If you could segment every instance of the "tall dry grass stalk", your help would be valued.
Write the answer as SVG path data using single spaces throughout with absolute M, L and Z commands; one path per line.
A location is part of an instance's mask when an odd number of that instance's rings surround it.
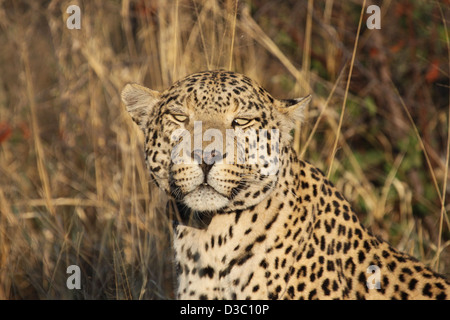
M 351 21 L 352 11 L 361 12 L 361 3 L 339 4 L 335 1 L 267 2 L 182 0 L 149 2 L 137 0 L 94 2 L 53 0 L 49 2 L 3 1 L 0 5 L 0 67 L 0 299 L 172 299 L 174 283 L 171 244 L 171 223 L 165 215 L 167 198 L 149 180 L 142 153 L 143 138 L 121 106 L 119 92 L 126 82 L 138 82 L 156 90 L 165 89 L 175 80 L 195 71 L 223 68 L 242 72 L 255 79 L 277 97 L 286 98 L 315 93 L 313 104 L 308 111 L 308 119 L 295 134 L 297 148 L 304 157 L 328 172 L 330 155 L 339 148 L 333 163 L 331 178 L 361 213 L 360 218 L 374 230 L 402 250 L 406 250 L 428 263 L 435 262 L 435 269 L 448 274 L 450 266 L 448 258 L 448 190 L 438 188 L 437 181 L 447 181 L 449 160 L 441 162 L 441 145 L 423 138 L 421 153 L 433 157 L 428 163 L 429 172 L 433 172 L 436 188 L 433 194 L 426 194 L 409 183 L 409 176 L 402 176 L 402 168 L 414 152 L 414 147 L 400 151 L 381 126 L 375 135 L 361 118 L 362 111 L 353 118 L 354 108 L 340 114 L 335 106 L 352 102 L 363 107 L 365 120 L 374 124 L 376 119 L 390 119 L 381 103 L 369 119 L 366 97 L 351 85 L 358 80 L 342 82 L 351 64 L 361 74 L 374 77 L 363 90 L 375 94 L 381 86 L 374 71 L 366 66 L 364 51 L 372 33 L 367 30 L 361 31 L 361 45 L 352 49 L 360 16 Z M 383 162 L 373 171 L 367 169 L 360 146 L 353 141 L 369 141 L 365 147 L 379 146 Z M 81 30 L 66 29 L 66 7 L 78 3 L 82 12 Z M 68 265 L 79 265 L 82 276 L 82 290 L 69 290 L 66 286 Z M 430 121 L 437 127 L 448 114 L 436 108 Z M 422 219 L 412 214 L 414 205 L 424 206 L 430 215 Z M 318 71 L 317 62 L 322 48 L 325 71 Z M 418 121 L 406 118 L 397 120 L 409 128 Z M 393 101 L 402 100 L 402 93 L 391 90 Z M 341 20 L 350 21 L 348 28 Z

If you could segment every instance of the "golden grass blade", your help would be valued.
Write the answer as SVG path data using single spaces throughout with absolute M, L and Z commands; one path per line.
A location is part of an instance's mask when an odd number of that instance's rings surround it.
M 242 12 L 242 19 L 240 27 L 244 30 L 255 40 L 259 43 L 278 59 L 294 78 L 295 78 L 298 83 L 302 77 L 301 73 L 294 65 L 289 59 L 273 41 L 261 28 L 254 20 L 251 16 L 248 8 L 244 6 L 244 10 Z M 309 92 L 312 90 L 308 85 L 307 91 Z
M 442 233 L 442 228 L 443 220 L 445 219 L 448 227 L 450 228 L 450 222 L 447 214 L 443 214 L 446 212 L 445 205 L 445 189 L 443 189 L 443 193 L 441 193 L 429 156 L 423 141 L 411 115 L 395 85 L 391 78 L 390 80 L 391 84 L 410 122 L 418 140 L 423 153 L 426 160 L 427 166 L 431 175 L 434 187 L 440 201 L 441 205 L 440 217 L 439 226 L 439 233 L 438 248 L 436 251 L 436 255 L 433 263 L 436 271 L 438 268 L 439 256 L 441 252 L 440 248 L 440 244 Z M 444 177 L 444 186 L 446 187 L 447 182 L 448 170 L 448 149 L 450 141 L 448 139 L 447 146 L 447 152 L 446 167 Z M 450 126 L 448 130 L 450 131 Z M 450 112 L 449 117 L 450 119 Z
M 129 53 L 132 58 L 136 58 L 137 56 L 136 47 L 133 39 L 131 23 L 130 22 L 130 0 L 126 0 L 122 1 L 121 11 L 122 23 L 127 43 L 127 47 L 129 51 Z
M 313 0 L 308 0 L 307 13 L 305 33 L 305 40 L 303 49 L 302 70 L 301 68 L 302 77 L 299 79 L 297 79 L 296 88 L 299 84 L 302 89 L 303 93 L 308 91 L 310 80 L 310 75 L 311 49 L 312 20 L 313 12 Z M 301 122 L 296 120 L 296 128 L 294 134 L 294 140 L 293 145 L 294 149 L 298 154 L 300 150 L 300 144 L 302 131 L 301 128 Z M 305 118 L 308 118 L 308 106 L 305 111 Z M 295 92 L 296 95 L 301 93 Z
M 366 0 L 364 0 L 362 5 L 358 27 L 355 41 L 351 60 L 349 72 L 343 101 L 340 118 L 335 141 L 332 151 L 332 155 L 331 160 L 328 171 L 327 176 L 329 179 L 331 172 L 336 152 L 341 130 L 343 119 L 345 113 L 346 105 L 348 94 L 354 63 L 356 55 L 356 50 L 357 50 L 360 32 L 363 18 L 366 6 Z
M 211 69 L 211 65 L 210 56 L 209 58 L 205 37 L 202 22 L 203 12 L 207 10 L 206 7 L 206 3 L 205 6 L 202 10 L 202 14 L 199 13 L 196 1 L 193 1 L 194 7 L 198 22 L 199 30 L 203 48 L 204 56 L 206 60 L 207 65 L 207 69 L 209 70 Z
M 77 198 L 52 198 L 50 199 L 33 199 L 17 201 L 16 204 L 19 207 L 34 207 L 47 206 L 47 202 L 51 203 L 52 207 L 65 206 L 84 207 L 88 207 L 92 206 L 93 207 L 105 208 L 114 209 L 106 203 L 98 200 L 94 200 Z
M 395 85 L 392 80 L 391 78 L 390 80 L 391 84 L 399 100 L 401 105 L 406 113 L 409 120 L 415 133 L 425 157 L 427 164 L 429 170 L 432 178 L 435 189 L 438 195 L 440 201 L 442 202 L 442 197 L 432 165 L 427 151 L 424 144 L 423 140 L 420 135 L 419 131 L 411 115 Z
M 174 10 L 174 22 L 175 22 L 173 26 L 173 53 L 174 55 L 173 64 L 172 79 L 177 79 L 178 77 L 177 71 L 177 67 L 179 63 L 178 59 L 178 45 L 179 25 L 179 0 L 176 0 L 176 2 Z
M 300 158 L 303 158 L 304 155 L 317 130 L 319 124 L 328 106 L 331 99 L 332 98 L 337 87 L 340 82 L 342 76 L 343 76 L 345 68 L 344 66 L 341 71 L 331 90 L 323 107 L 318 117 L 315 122 L 314 126 L 308 137 L 307 141 L 305 143 L 302 147 L 302 149 L 300 153 Z
M 36 157 L 38 170 L 42 185 L 44 198 L 46 202 L 46 206 L 50 213 L 55 217 L 56 212 L 50 200 L 52 198 L 49 177 L 45 164 L 45 154 L 40 135 L 39 125 L 37 120 L 35 96 L 33 83 L 30 66 L 27 42 L 24 40 L 22 47 L 22 59 L 25 71 L 26 79 L 26 87 L 31 116 L 31 121 L 34 141 L 35 143 Z
M 229 55 L 229 59 L 228 70 L 232 70 L 233 56 L 234 44 L 235 40 L 236 28 L 237 12 L 238 8 L 238 4 L 239 0 L 235 0 L 235 7 L 233 17 L 232 32 L 230 50 Z
M 450 90 L 448 90 L 449 97 L 449 101 L 447 119 L 447 144 L 445 166 L 444 170 L 442 191 L 441 204 L 441 208 L 439 222 L 439 228 L 438 245 L 436 254 L 436 258 L 435 270 L 439 272 L 439 265 L 441 250 L 441 242 L 442 238 L 444 215 L 447 219 L 448 227 L 450 228 L 447 211 L 445 207 L 446 193 L 447 189 L 448 175 L 449 166 L 450 150 Z M 450 43 L 448 31 L 445 17 L 441 7 L 440 3 L 437 3 L 439 8 L 444 28 L 447 48 L 449 71 L 450 75 Z
M 381 195 L 379 203 L 376 207 L 378 209 L 373 213 L 375 218 L 381 220 L 386 212 L 386 207 L 389 190 L 390 190 L 393 184 L 398 171 L 402 163 L 406 153 L 401 153 L 403 154 L 398 155 L 395 160 L 393 165 L 387 176 L 383 187 L 381 191 Z

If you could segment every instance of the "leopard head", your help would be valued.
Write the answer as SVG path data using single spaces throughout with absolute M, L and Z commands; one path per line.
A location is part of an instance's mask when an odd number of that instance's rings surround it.
M 310 96 L 298 99 L 281 100 L 273 98 L 269 93 L 255 82 L 242 74 L 224 71 L 209 71 L 192 74 L 178 81 L 165 91 L 158 92 L 136 84 L 126 84 L 121 96 L 128 112 L 134 121 L 144 133 L 146 163 L 153 181 L 175 199 L 177 203 L 200 214 L 208 214 L 241 210 L 257 204 L 270 194 L 277 184 L 279 173 L 291 144 L 292 137 L 291 133 L 297 120 L 302 120 L 304 107 L 311 101 Z

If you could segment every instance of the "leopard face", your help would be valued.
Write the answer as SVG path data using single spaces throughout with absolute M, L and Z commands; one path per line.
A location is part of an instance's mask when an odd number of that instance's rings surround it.
M 177 82 L 163 92 L 157 92 L 135 84 L 129 85 L 123 90 L 122 98 L 133 119 L 143 131 L 146 138 L 145 150 L 146 162 L 153 180 L 179 203 L 200 214 L 207 214 L 245 209 L 262 201 L 275 187 L 278 177 L 280 166 L 285 159 L 285 153 L 289 146 L 291 138 L 290 132 L 293 128 L 296 120 L 300 120 L 304 106 L 310 101 L 309 97 L 303 99 L 281 100 L 273 98 L 266 90 L 244 75 L 223 71 L 211 71 L 193 74 Z

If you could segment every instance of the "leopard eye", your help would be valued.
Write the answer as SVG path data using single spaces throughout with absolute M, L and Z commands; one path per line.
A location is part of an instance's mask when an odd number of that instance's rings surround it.
M 171 114 L 174 119 L 179 122 L 185 122 L 188 118 L 188 116 L 180 114 Z
M 252 119 L 238 118 L 237 118 L 233 120 L 232 125 L 235 126 L 244 126 L 248 124 L 252 121 Z

